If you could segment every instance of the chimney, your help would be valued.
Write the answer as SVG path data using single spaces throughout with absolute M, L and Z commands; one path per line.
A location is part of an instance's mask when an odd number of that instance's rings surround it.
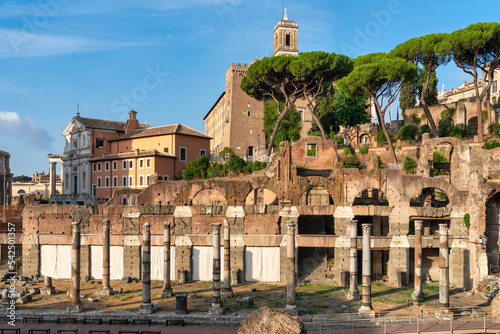
M 139 122 L 136 118 L 137 111 L 131 110 L 129 112 L 129 118 L 126 122 L 124 127 L 125 133 L 126 134 L 127 134 L 136 130 L 140 128 Z

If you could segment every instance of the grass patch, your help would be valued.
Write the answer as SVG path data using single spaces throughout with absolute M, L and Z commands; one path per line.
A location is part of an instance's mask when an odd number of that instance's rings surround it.
M 439 286 L 437 285 L 423 284 L 422 287 L 423 289 L 428 290 L 434 292 L 439 292 Z
M 320 305 L 316 306 L 314 306 L 310 307 L 307 311 L 303 312 L 310 315 L 315 315 L 317 314 L 319 310 L 324 309 L 328 307 L 327 305 Z

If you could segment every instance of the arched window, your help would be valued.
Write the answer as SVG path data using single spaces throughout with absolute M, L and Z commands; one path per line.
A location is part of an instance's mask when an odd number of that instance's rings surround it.
M 291 42 L 290 41 L 290 36 L 288 33 L 286 36 L 286 46 L 289 47 Z
M 478 119 L 475 115 L 474 117 L 471 117 L 468 122 L 469 130 L 469 134 L 472 135 L 477 135 L 478 133 Z

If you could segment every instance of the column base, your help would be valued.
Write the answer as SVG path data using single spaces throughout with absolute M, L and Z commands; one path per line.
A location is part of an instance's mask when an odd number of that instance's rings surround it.
M 214 316 L 223 315 L 225 311 L 225 310 L 223 307 L 222 303 L 212 303 L 212 306 L 210 307 L 208 312 L 210 316 Z
M 145 314 L 151 314 L 158 310 L 158 304 L 154 303 L 142 303 L 139 308 L 139 312 Z
M 116 292 L 111 288 L 103 288 L 103 289 L 96 292 L 96 295 L 100 297 L 104 297 L 113 295 Z
M 40 294 L 43 295 L 54 295 L 55 293 L 55 288 L 53 287 L 44 287 L 40 289 Z
M 348 299 L 351 300 L 359 300 L 361 297 L 361 295 L 360 295 L 358 290 L 354 291 L 349 291 L 348 294 Z
M 445 320 L 450 320 L 452 319 L 454 315 L 452 310 L 448 308 L 441 308 L 443 309 L 436 310 L 435 315 L 438 319 Z
M 81 303 L 78 303 L 74 304 L 70 304 L 66 309 L 68 313 L 79 313 L 83 311 L 83 304 Z
M 232 288 L 222 288 L 221 291 L 221 296 L 227 297 L 229 298 L 233 297 L 233 292 Z
M 292 316 L 298 316 L 298 309 L 296 305 L 286 305 L 284 309 L 284 312 Z
M 420 292 L 414 291 L 411 296 L 411 298 L 412 300 L 417 302 L 422 301 L 424 300 L 425 296 L 423 293 L 424 292 Z
M 358 313 L 361 315 L 371 317 L 375 317 L 375 312 L 371 306 L 362 305 L 359 309 Z
M 164 298 L 170 298 L 174 296 L 174 292 L 173 289 L 169 288 L 163 290 L 161 295 L 163 299 Z

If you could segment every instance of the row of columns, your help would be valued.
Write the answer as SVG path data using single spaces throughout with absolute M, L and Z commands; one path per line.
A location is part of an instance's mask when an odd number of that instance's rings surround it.
M 67 311 L 74 312 L 80 312 L 83 308 L 80 299 L 80 226 L 78 222 L 72 222 L 72 257 L 70 306 Z M 359 313 L 370 313 L 373 309 L 371 303 L 371 235 L 372 224 L 362 224 L 363 238 L 362 293 L 362 304 Z M 295 223 L 289 222 L 287 226 L 287 241 L 286 310 L 290 313 L 296 313 L 295 239 Z M 140 307 L 140 312 L 152 313 L 158 306 L 151 303 L 151 241 L 150 224 L 145 222 L 143 230 L 143 258 L 142 262 L 143 286 L 142 303 Z M 449 265 L 448 228 L 447 224 L 440 224 L 440 263 L 439 304 L 441 308 L 449 308 Z M 221 292 L 220 233 L 221 223 L 212 224 L 213 232 L 213 302 L 209 313 L 216 314 L 222 314 L 224 310 L 221 301 Z M 422 290 L 422 220 L 415 220 L 415 270 L 413 299 L 420 302 L 424 297 Z M 350 227 L 350 286 L 348 298 L 352 300 L 359 299 L 359 292 L 357 286 L 357 220 L 351 220 Z M 114 294 L 110 284 L 110 220 L 103 220 L 103 288 L 96 293 L 102 296 Z M 170 281 L 170 222 L 164 222 L 164 247 L 165 253 L 164 266 L 165 273 L 162 297 L 171 297 L 173 293 Z M 230 239 L 229 222 L 224 220 L 224 251 L 225 255 L 224 268 L 224 287 L 221 291 L 227 296 L 232 296 L 232 291 L 230 283 Z

